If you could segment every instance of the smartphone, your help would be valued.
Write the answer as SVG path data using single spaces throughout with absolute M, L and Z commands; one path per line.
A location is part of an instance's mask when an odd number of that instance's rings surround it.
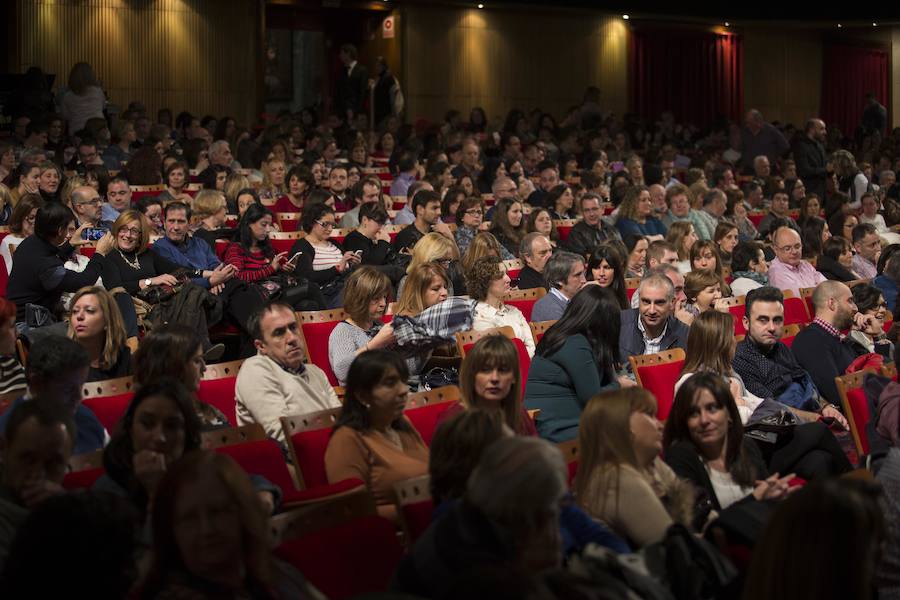
M 286 263 L 295 264 L 297 259 L 302 255 L 302 251 L 299 251 L 292 256 Z
M 101 228 L 87 227 L 82 232 L 82 239 L 90 241 L 97 241 L 101 239 L 107 233 L 106 229 Z
M 362 250 L 355 250 L 357 251 L 353 251 L 353 254 L 357 256 L 361 256 L 363 252 Z

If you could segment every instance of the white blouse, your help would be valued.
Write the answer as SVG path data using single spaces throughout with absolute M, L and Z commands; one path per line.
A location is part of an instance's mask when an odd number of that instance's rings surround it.
M 530 357 L 534 357 L 535 345 L 530 326 L 519 309 L 511 305 L 501 304 L 500 308 L 496 309 L 484 302 L 477 302 L 475 309 L 475 315 L 473 323 L 473 330 L 481 330 L 506 326 L 511 326 L 515 336 L 523 342 Z

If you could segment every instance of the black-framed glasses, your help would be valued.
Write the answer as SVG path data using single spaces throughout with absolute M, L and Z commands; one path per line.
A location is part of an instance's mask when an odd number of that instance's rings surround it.
M 334 228 L 336 223 L 332 222 L 325 222 L 316 220 L 315 223 L 322 227 L 324 229 Z

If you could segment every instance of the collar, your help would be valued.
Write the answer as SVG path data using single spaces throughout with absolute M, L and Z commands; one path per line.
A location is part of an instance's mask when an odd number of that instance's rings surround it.
M 809 264 L 805 260 L 801 259 L 801 261 L 795 266 L 793 266 L 780 260 L 777 256 L 773 261 L 773 263 L 776 261 L 785 268 L 791 271 L 798 272 L 803 268 L 803 263 Z
M 837 338 L 842 341 L 846 338 L 840 331 L 831 324 L 817 317 L 813 321 L 812 323 L 817 325 L 820 327 L 832 336 Z
M 668 317 L 665 322 L 664 327 L 660 335 L 655 338 L 651 338 L 647 337 L 646 330 L 640 317 L 640 313 L 638 313 L 637 324 L 638 329 L 641 333 L 645 341 L 656 344 L 660 343 L 667 333 L 667 329 L 669 320 Z
M 568 304 L 570 299 L 565 296 L 559 289 L 555 288 L 551 288 L 548 293 L 560 299 L 565 303 Z

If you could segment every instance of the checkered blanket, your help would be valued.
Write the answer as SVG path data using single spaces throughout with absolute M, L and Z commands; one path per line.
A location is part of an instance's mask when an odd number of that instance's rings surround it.
M 392 323 L 398 351 L 405 357 L 411 357 L 431 350 L 452 341 L 455 333 L 472 329 L 476 301 L 460 297 L 452 297 L 425 310 L 417 316 L 394 316 Z

